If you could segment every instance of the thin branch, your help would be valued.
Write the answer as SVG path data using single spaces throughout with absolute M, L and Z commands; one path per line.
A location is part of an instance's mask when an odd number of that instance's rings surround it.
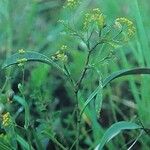
M 67 150 L 69 148 L 66 148 L 54 137 L 48 133 L 46 132 L 43 133 L 48 136 L 51 140 L 63 150 Z
M 99 45 L 103 43 L 102 39 L 101 41 L 98 42 L 89 50 L 92 51 Z
M 79 89 L 85 75 L 87 70 L 88 70 L 89 60 L 90 62 L 90 56 L 92 51 L 88 51 L 88 53 L 86 61 L 85 66 L 83 70 L 79 79 L 76 84 L 76 88 L 75 93 L 78 93 Z
M 86 44 L 89 50 L 90 50 L 90 40 L 94 31 L 94 29 L 93 29 L 89 36 L 87 40 L 87 44 Z
M 81 35 L 75 30 L 68 25 L 70 24 L 66 25 L 67 24 L 63 23 L 64 27 L 69 30 L 69 31 L 73 33 L 73 35 L 79 37 L 84 43 L 85 41 L 85 39 L 81 36 L 83 35 Z
M 131 149 L 136 143 L 142 135 L 143 133 L 143 131 L 141 131 L 139 135 L 132 144 L 127 150 L 131 150 Z
M 75 83 L 73 79 L 67 66 L 64 64 L 64 68 L 67 74 L 67 78 L 68 78 L 70 83 L 74 90 L 75 84 Z
M 0 92 L 2 93 L 5 89 L 7 85 L 7 84 L 10 79 L 9 77 L 6 77 L 5 81 L 2 88 L 1 88 Z

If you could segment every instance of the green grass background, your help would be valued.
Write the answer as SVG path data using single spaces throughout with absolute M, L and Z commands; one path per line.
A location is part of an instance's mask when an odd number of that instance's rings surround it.
M 80 26 L 82 15 L 89 7 L 99 7 L 105 15 L 106 19 L 110 22 L 119 17 L 126 17 L 133 21 L 136 27 L 136 34 L 134 38 L 124 46 L 117 49 L 116 52 L 116 59 L 110 61 L 106 64 L 100 65 L 103 78 L 111 72 L 126 68 L 143 67 L 150 67 L 150 50 L 149 46 L 150 36 L 150 18 L 149 20 L 150 9 L 148 0 L 124 0 L 126 1 L 118 0 L 84 0 L 80 7 L 76 11 L 72 12 L 73 14 L 69 14 L 63 10 L 63 6 L 64 2 L 60 0 L 0 0 L 0 54 L 2 59 L 0 61 L 2 63 L 4 59 L 14 53 L 19 49 L 32 50 L 45 54 L 50 57 L 53 53 L 57 51 L 61 45 L 65 43 L 69 48 L 69 50 L 73 57 L 74 61 L 71 65 L 71 71 L 75 79 L 78 77 L 81 70 L 82 63 L 84 63 L 83 58 L 85 58 L 85 54 L 81 51 L 76 51 L 79 40 L 75 40 L 66 35 L 61 24 L 57 21 L 60 19 L 64 19 L 74 14 L 74 22 L 78 26 Z M 91 144 L 91 150 L 95 144 L 96 145 L 103 134 L 105 129 L 115 122 L 119 121 L 119 119 L 123 120 L 136 120 L 137 115 L 143 123 L 145 127 L 149 128 L 150 122 L 150 76 L 146 75 L 140 76 L 119 78 L 104 90 L 104 101 L 100 121 L 102 125 L 101 127 L 94 118 L 92 121 L 93 136 L 95 143 L 93 144 L 87 132 L 86 142 Z M 55 77 L 58 73 L 54 72 L 47 77 L 49 69 L 46 65 L 39 64 L 35 67 L 31 65 L 27 66 L 30 74 L 26 87 L 30 87 L 33 91 L 33 97 L 38 93 L 39 104 L 41 100 L 49 97 L 49 99 L 53 98 L 52 91 L 57 88 L 59 84 L 63 84 L 62 81 L 56 80 Z M 124 145 L 126 141 L 122 135 L 121 135 L 108 144 L 107 149 L 114 150 L 121 145 Z M 145 134 L 139 140 L 139 144 L 142 150 L 148 150 L 150 146 L 150 137 Z M 87 97 L 96 86 L 91 83 L 92 82 L 87 79 L 84 83 L 88 90 L 84 93 Z M 14 79 L 20 71 L 16 73 L 12 70 L 10 71 Z M 97 77 L 94 73 L 89 74 L 93 79 Z M 40 87 L 45 93 L 43 96 L 39 90 Z M 134 138 L 136 132 L 129 135 Z M 95 114 L 90 110 L 90 116 Z M 72 94 L 68 92 L 69 98 Z M 73 22 L 71 18 L 69 22 Z M 54 79 L 56 83 L 52 83 Z M 50 89 L 46 89 L 48 85 Z M 3 83 L 1 80 L 1 86 Z M 67 86 L 68 90 L 69 91 L 68 84 Z

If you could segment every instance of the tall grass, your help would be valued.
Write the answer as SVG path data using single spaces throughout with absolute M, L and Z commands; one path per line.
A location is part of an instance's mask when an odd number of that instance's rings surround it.
M 63 2 L 54 0 L 50 1 L 22 0 L 0 0 L 0 49 L 1 59 L 7 57 L 18 49 L 23 48 L 29 50 L 35 50 L 45 54 L 50 57 L 65 41 L 69 41 L 66 43 L 72 51 L 72 57 L 74 61 L 70 66 L 70 70 L 73 74 L 73 78 L 77 79 L 82 68 L 84 62 L 85 54 L 81 51 L 84 47 L 83 43 L 79 43 L 79 39 L 75 40 L 68 37 L 63 29 L 62 25 L 59 24 L 58 20 L 62 18 L 65 19 L 69 14 L 62 9 Z M 150 87 L 149 89 L 150 76 L 146 75 L 141 75 L 134 77 L 126 77 L 118 79 L 111 84 L 104 91 L 102 108 L 100 116 L 98 120 L 94 108 L 94 103 L 91 103 L 90 106 L 85 109 L 86 115 L 84 113 L 83 118 L 84 122 L 81 124 L 88 126 L 87 128 L 93 131 L 90 133 L 83 128 L 82 131 L 84 134 L 81 138 L 90 148 L 88 149 L 93 149 L 98 144 L 104 133 L 106 128 L 112 124 L 121 120 L 141 120 L 141 121 L 147 129 L 150 123 L 150 101 L 149 103 L 150 95 Z M 109 0 L 101 1 L 103 0 L 84 0 L 83 4 L 74 12 L 74 19 L 70 19 L 71 24 L 76 25 L 80 27 L 81 22 L 80 21 L 83 16 L 82 10 L 84 14 L 89 7 L 94 6 L 101 8 L 105 15 L 107 20 L 111 21 L 118 17 L 126 16 L 136 24 L 136 36 L 128 43 L 124 46 L 120 47 L 116 50 L 116 59 L 110 61 L 106 64 L 100 65 L 102 73 L 93 71 L 88 77 L 92 78 L 96 82 L 97 77 L 103 74 L 103 78 L 107 76 L 112 72 L 122 69 L 138 67 L 150 67 L 149 30 L 150 23 L 149 18 L 149 13 L 148 0 L 135 0 L 131 1 Z M 64 83 L 60 77 L 59 72 L 55 71 L 52 66 L 50 69 L 46 66 L 42 64 L 35 68 L 34 65 L 26 66 L 25 71 L 28 77 L 23 80 L 28 81 L 25 86 L 28 90 L 25 91 L 27 95 L 32 91 L 31 97 L 38 107 L 39 111 L 45 110 L 44 105 L 50 101 L 56 107 L 59 96 L 55 98 L 53 93 L 60 87 L 65 84 L 65 89 L 68 90 L 67 94 L 69 98 L 71 105 L 75 103 L 74 101 L 73 94 L 70 89 L 69 85 Z M 130 146 L 126 146 L 126 140 L 128 140 L 128 135 L 121 134 L 109 143 L 108 143 L 107 148 L 111 150 L 115 150 L 116 147 L 125 149 Z M 87 79 L 84 82 L 83 94 L 79 97 L 81 105 L 85 101 L 83 97 L 88 97 L 97 85 Z M 150 146 L 150 139 L 147 134 L 143 134 L 138 140 L 142 150 L 148 150 Z M 14 78 L 9 82 L 16 91 L 15 85 L 22 81 L 21 76 L 11 70 L 11 76 Z M 61 119 L 60 115 L 52 126 L 58 125 Z M 64 106 L 59 107 L 67 112 L 71 112 Z M 134 132 L 129 135 L 134 138 L 134 136 L 138 133 Z M 94 58 L 99 60 L 99 56 L 93 54 Z M 70 123 L 70 127 L 74 129 L 74 124 Z M 39 116 L 44 117 L 40 112 Z M 15 80 L 19 75 L 19 80 Z M 0 81 L 1 86 L 4 81 Z M 101 98 L 100 94 L 96 98 Z M 69 136 L 66 132 L 65 137 Z M 102 50 L 104 47 L 98 47 Z M 75 135 L 72 131 L 69 133 Z M 10 76 L 10 72 L 6 74 Z M 46 88 L 50 86 L 50 90 Z M 62 126 L 61 128 L 63 129 L 67 132 Z M 8 87 L 5 89 L 9 89 L 9 85 Z M 29 106 L 31 103 L 29 100 Z M 67 120 L 69 118 L 63 118 Z M 66 141 L 61 140 L 65 143 Z M 62 136 L 60 132 L 60 137 Z

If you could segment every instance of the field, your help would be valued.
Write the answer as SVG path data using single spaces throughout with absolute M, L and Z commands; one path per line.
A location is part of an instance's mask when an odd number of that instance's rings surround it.
M 150 9 L 148 0 L 126 0 L 124 1 L 118 0 L 18 0 L 0 0 L 0 63 L 1 67 L 0 74 L 0 150 L 104 150 L 150 150 L 150 144 L 150 60 L 150 22 L 149 15 Z

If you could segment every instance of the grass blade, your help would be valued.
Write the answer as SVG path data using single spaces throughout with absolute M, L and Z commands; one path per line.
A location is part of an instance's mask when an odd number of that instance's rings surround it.
M 27 129 L 29 125 L 30 120 L 30 116 L 29 107 L 26 101 L 22 98 L 18 96 L 14 96 L 14 100 L 21 104 L 24 108 L 25 110 L 25 124 L 24 125 L 25 129 Z
M 84 111 L 88 105 L 98 93 L 102 88 L 106 87 L 108 83 L 109 83 L 115 79 L 120 77 L 129 75 L 144 74 L 150 74 L 150 68 L 135 68 L 133 69 L 124 69 L 113 73 L 105 79 L 104 80 L 102 83 L 102 86 L 101 84 L 93 91 L 84 104 L 84 105 L 81 111 L 80 115 L 82 115 Z M 102 100 L 101 98 L 99 105 L 99 106 L 97 104 L 96 109 L 97 110 L 98 110 L 97 112 L 99 112 L 99 110 L 101 108 L 97 108 L 101 106 L 100 105 L 102 104 Z
M 124 69 L 113 73 L 105 79 L 104 79 L 103 83 L 103 87 L 104 87 L 113 80 L 120 77 L 130 75 L 145 74 L 150 74 L 150 68 L 136 68 L 132 69 Z
M 21 136 L 17 135 L 17 140 L 20 144 L 25 150 L 30 150 L 30 146 L 29 145 Z M 34 149 L 32 148 L 31 148 L 32 150 Z
M 11 148 L 6 145 L 1 141 L 0 142 L 0 149 L 3 150 L 13 150 Z
M 97 89 L 93 92 L 91 94 L 87 99 L 84 104 L 82 109 L 81 110 L 80 116 L 81 116 L 88 105 L 99 92 L 101 92 L 102 88 L 101 84 L 97 87 L 99 88 L 95 88 Z M 99 110 L 99 106 L 101 103 L 100 101 L 99 105 L 97 101 L 96 106 L 96 112 L 100 111 Z M 98 98 L 97 96 L 96 101 Z
M 109 128 L 107 129 L 102 138 L 100 144 L 99 143 L 95 149 L 96 150 L 102 150 L 105 144 L 108 142 L 123 130 L 129 130 L 138 129 L 142 128 L 142 127 L 136 124 L 131 122 L 122 121 L 118 122 L 114 124 Z
M 52 60 L 46 56 L 40 53 L 31 51 L 24 51 L 26 52 L 19 53 L 19 52 L 12 55 L 10 56 L 12 57 L 7 58 L 3 64 L 2 67 L 2 69 L 4 69 L 12 65 L 19 64 L 19 60 L 24 59 L 26 59 L 28 61 L 36 61 L 44 63 L 55 67 L 59 70 L 66 74 L 64 70 L 60 67 L 59 66 L 59 65 Z

